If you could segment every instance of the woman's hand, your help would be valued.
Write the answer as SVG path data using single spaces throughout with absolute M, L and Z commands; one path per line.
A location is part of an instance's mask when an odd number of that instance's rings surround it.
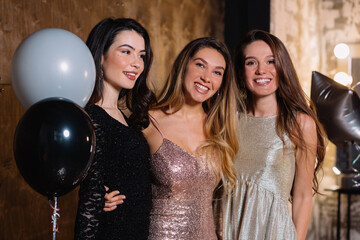
M 126 198 L 126 196 L 124 195 L 120 195 L 120 192 L 117 190 L 113 191 L 109 193 L 107 192 L 109 189 L 106 185 L 105 187 L 106 190 L 107 194 L 106 192 L 104 199 L 105 197 L 105 207 L 102 209 L 106 212 L 112 211 L 117 208 L 117 205 L 122 204 Z

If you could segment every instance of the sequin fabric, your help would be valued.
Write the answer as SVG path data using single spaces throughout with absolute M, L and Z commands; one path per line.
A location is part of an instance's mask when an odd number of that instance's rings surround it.
M 163 142 L 157 152 L 151 156 L 150 164 L 153 176 L 153 182 L 152 189 L 153 193 L 152 208 L 150 216 L 150 231 L 149 240 L 156 240 L 174 239 L 178 240 L 210 240 L 217 239 L 215 231 L 215 227 L 212 206 L 213 192 L 218 183 L 215 174 L 206 167 L 204 159 L 198 158 L 192 155 L 174 143 L 163 137 Z
M 269 240 L 289 240 L 296 239 L 296 231 L 288 207 L 288 201 L 294 178 L 295 170 L 295 151 L 289 138 L 285 135 L 285 146 L 276 133 L 276 116 L 262 117 L 243 116 L 240 121 L 239 138 L 240 149 L 235 161 L 235 166 L 238 175 L 236 187 L 232 195 L 225 196 L 222 207 L 223 211 L 223 218 L 222 227 L 224 240 L 245 240 L 253 239 L 260 240 L 264 239 Z
M 107 114 L 100 106 L 92 105 L 85 109 L 88 113 L 94 125 L 96 137 L 96 151 L 94 159 L 87 176 L 81 184 L 79 191 L 79 201 L 75 227 L 75 240 L 106 239 L 147 240 L 148 232 L 150 218 L 151 198 L 151 185 L 149 159 L 150 156 L 148 144 L 141 132 L 122 124 L 118 121 Z M 122 194 L 126 195 L 126 200 L 113 211 L 109 212 L 103 212 L 105 191 L 104 185 L 108 186 L 111 190 L 119 190 Z

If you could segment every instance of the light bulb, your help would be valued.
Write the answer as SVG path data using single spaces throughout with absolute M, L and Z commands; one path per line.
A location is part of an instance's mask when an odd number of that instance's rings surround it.
M 340 175 L 341 173 L 341 172 L 335 165 L 332 169 L 333 171 L 336 175 Z
M 345 86 L 350 86 L 353 80 L 352 77 L 347 74 L 348 73 L 343 72 L 339 72 L 335 74 L 334 79 L 337 82 Z
M 337 44 L 334 48 L 334 54 L 337 58 L 341 59 L 345 59 L 349 55 L 350 51 L 349 46 L 347 44 L 343 43 L 341 43 Z

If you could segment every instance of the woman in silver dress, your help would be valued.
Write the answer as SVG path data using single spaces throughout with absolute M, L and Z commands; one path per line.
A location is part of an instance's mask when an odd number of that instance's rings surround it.
M 316 175 L 323 161 L 325 153 L 324 140 L 324 134 L 315 112 L 309 105 L 309 101 L 302 89 L 290 57 L 283 43 L 276 37 L 266 32 L 258 30 L 254 30 L 249 32 L 241 43 L 235 55 L 235 68 L 241 91 L 246 97 L 245 101 L 247 112 L 240 115 L 239 142 L 240 148 L 235 163 L 237 178 L 236 186 L 232 193 L 224 197 L 222 208 L 222 238 L 228 240 L 239 239 L 305 239 L 312 209 L 312 200 L 313 192 L 317 192 L 318 184 Z M 291 213 L 288 209 L 289 199 L 291 203 Z

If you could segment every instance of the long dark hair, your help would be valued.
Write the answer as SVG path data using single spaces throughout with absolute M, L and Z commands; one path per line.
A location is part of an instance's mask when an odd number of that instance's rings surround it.
M 93 28 L 88 37 L 86 43 L 92 54 L 95 62 L 96 70 L 96 79 L 94 91 L 87 104 L 87 105 L 91 105 L 101 100 L 102 99 L 103 87 L 104 82 L 101 62 L 102 56 L 106 55 L 107 52 L 114 41 L 118 33 L 125 30 L 131 30 L 136 32 L 144 38 L 145 46 L 144 69 L 136 81 L 135 86 L 131 89 L 122 89 L 119 95 L 119 100 L 126 96 L 126 106 L 131 112 L 129 119 L 130 125 L 140 130 L 146 128 L 149 124 L 148 110 L 150 105 L 155 101 L 155 97 L 152 91 L 147 87 L 147 79 L 152 62 L 152 53 L 149 35 L 144 27 L 133 19 L 125 18 L 111 19 L 113 18 L 108 18 L 101 21 Z
M 246 35 L 237 48 L 234 57 L 235 70 L 240 88 L 242 92 L 246 97 L 245 102 L 248 111 L 253 110 L 253 102 L 252 95 L 245 85 L 245 62 L 244 49 L 250 44 L 256 41 L 264 41 L 271 49 L 275 59 L 275 66 L 279 81 L 279 86 L 276 92 L 277 103 L 279 108 L 276 126 L 277 135 L 283 140 L 284 133 L 291 137 L 292 141 L 300 148 L 305 149 L 305 142 L 299 125 L 296 119 L 297 113 L 303 113 L 311 117 L 314 121 L 316 125 L 317 137 L 317 151 L 316 155 L 317 159 L 313 180 L 313 190 L 318 193 L 318 184 L 317 173 L 321 168 L 325 155 L 325 133 L 320 123 L 317 118 L 314 105 L 309 98 L 304 92 L 301 86 L 295 69 L 289 54 L 283 43 L 275 36 L 267 32 L 260 30 L 252 30 Z

